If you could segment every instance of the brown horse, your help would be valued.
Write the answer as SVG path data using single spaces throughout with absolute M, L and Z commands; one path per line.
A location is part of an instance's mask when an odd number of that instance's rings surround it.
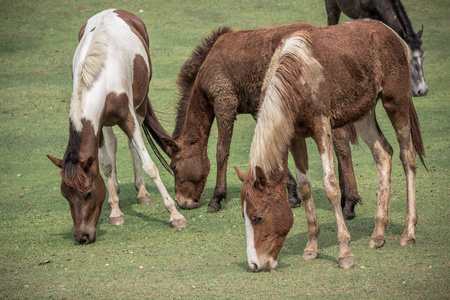
M 412 53 L 410 65 L 410 71 L 411 87 L 414 97 L 424 96 L 428 93 L 428 88 L 424 78 L 423 63 L 425 57 L 424 52 L 421 47 L 422 43 L 421 37 L 423 32 L 423 27 L 416 33 L 413 29 L 412 24 L 400 0 L 376 0 L 372 1 L 360 0 L 325 0 L 325 4 L 327 13 L 329 26 L 338 24 L 341 12 L 354 19 L 370 18 L 381 21 L 390 27 L 400 35 L 410 47 Z M 336 130 L 333 133 L 333 140 L 334 148 L 337 154 L 339 170 L 339 182 L 342 193 L 342 197 L 341 202 L 345 219 L 351 219 L 355 217 L 355 205 L 361 201 L 357 188 L 352 165 L 351 150 L 349 146 L 349 140 L 355 143 L 356 138 L 353 134 L 349 136 L 344 130 Z M 346 129 L 351 129 L 354 127 L 350 125 Z
M 204 188 L 210 167 L 207 151 L 207 144 L 213 120 L 217 118 L 218 135 L 216 159 L 217 163 L 217 176 L 214 194 L 208 205 L 208 212 L 217 212 L 221 207 L 221 201 L 226 198 L 226 173 L 234 122 L 238 114 L 251 114 L 256 120 L 261 98 L 261 90 L 266 72 L 273 53 L 283 37 L 298 30 L 311 28 L 313 26 L 305 23 L 294 23 L 289 25 L 259 30 L 234 31 L 226 27 L 215 31 L 200 44 L 181 68 L 177 82 L 182 96 L 179 102 L 176 123 L 172 138 L 168 135 L 164 136 L 165 143 L 161 145 L 171 159 L 171 164 L 175 177 L 175 198 L 181 208 L 196 208 Z M 344 199 L 353 199 L 352 203 L 359 201 L 351 163 L 347 163 L 347 153 L 337 148 L 336 153 L 342 166 Z M 297 196 L 295 179 L 290 174 L 287 184 L 289 194 L 288 200 L 292 208 L 298 205 L 300 200 Z
M 115 225 L 124 224 L 124 217 L 119 207 L 119 186 L 117 181 L 115 160 L 117 145 L 116 138 L 111 126 L 117 125 L 125 132 L 129 139 L 129 147 L 132 154 L 135 173 L 135 185 L 140 203 L 148 203 L 151 197 L 145 188 L 139 164 L 140 158 L 144 170 L 157 186 L 164 200 L 164 205 L 170 214 L 170 224 L 175 227 L 183 227 L 188 226 L 183 216 L 177 211 L 174 203 L 160 179 L 157 169 L 146 150 L 140 129 L 140 124 L 145 119 L 144 125 L 151 131 L 152 120 L 157 123 L 147 95 L 151 76 L 151 66 L 147 31 L 143 22 L 136 16 L 126 11 L 110 9 L 91 17 L 81 29 L 79 35 L 79 43 L 73 59 L 73 90 L 70 113 L 70 133 L 68 145 L 63 160 L 48 156 L 51 161 L 61 169 L 61 193 L 69 202 L 74 225 L 73 235 L 79 243 L 85 244 L 94 242 L 96 238 L 96 229 L 106 192 L 106 187 L 99 170 L 99 161 L 106 179 L 109 196 L 108 202 L 111 207 L 110 224 Z
M 305 138 L 312 137 L 317 145 L 322 163 L 324 188 L 326 195 L 333 207 L 337 223 L 338 239 L 340 245 L 339 266 L 345 268 L 354 266 L 354 257 L 349 247 L 350 235 L 345 225 L 340 204 L 340 192 L 334 169 L 332 138 L 332 129 L 354 122 L 357 132 L 370 148 L 378 169 L 378 205 L 375 228 L 371 238 L 370 247 L 374 248 L 381 247 L 385 240 L 384 234 L 388 221 L 388 208 L 391 184 L 392 149 L 379 128 L 375 116 L 375 105 L 380 98 L 395 131 L 400 148 L 400 156 L 407 179 L 407 202 L 406 225 L 400 241 L 401 245 L 408 245 L 415 242 L 414 229 L 418 219 L 415 202 L 416 151 L 422 160 L 424 152 L 417 115 L 412 102 L 409 75 L 410 50 L 404 41 L 393 31 L 381 22 L 365 19 L 330 27 L 305 29 L 286 36 L 272 58 L 263 89 L 263 100 L 258 117 L 250 153 L 250 164 L 247 175 L 236 168 L 239 178 L 244 182 L 241 194 L 247 237 L 248 264 L 253 271 L 268 270 L 277 267 L 276 259 L 293 222 L 292 212 L 287 204 L 284 188 L 289 148 L 294 158 L 301 195 L 304 202 L 308 227 L 308 240 L 302 259 L 315 259 L 318 255 L 317 242 L 320 231 L 315 208 L 311 193 Z

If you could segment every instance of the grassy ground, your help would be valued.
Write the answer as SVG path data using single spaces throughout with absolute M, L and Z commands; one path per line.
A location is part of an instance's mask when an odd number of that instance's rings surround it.
M 448 203 L 449 196 L 450 141 L 449 72 L 450 8 L 444 0 L 403 1 L 416 30 L 424 23 L 425 75 L 430 90 L 427 97 L 414 100 L 421 122 L 429 174 L 420 164 L 417 177 L 417 200 L 420 220 L 417 229 L 417 243 L 410 247 L 399 247 L 406 209 L 405 181 L 393 132 L 383 111 L 378 109 L 380 124 L 395 152 L 392 180 L 393 188 L 386 245 L 375 252 L 368 247 L 376 204 L 376 170 L 367 147 L 361 145 L 354 150 L 355 169 L 364 205 L 357 207 L 357 218 L 346 223 L 352 236 L 352 249 L 356 259 L 356 267 L 350 270 L 340 270 L 337 263 L 338 249 L 334 216 L 323 192 L 320 165 L 315 146 L 309 142 L 313 190 L 322 231 L 319 242 L 320 259 L 307 262 L 300 260 L 307 239 L 305 215 L 302 208 L 295 209 L 295 223 L 280 254 L 278 273 L 252 273 L 247 269 L 244 229 L 239 199 L 241 184 L 230 166 L 246 167 L 254 123 L 249 116 L 239 116 L 233 138 L 228 177 L 229 200 L 224 210 L 216 214 L 206 214 L 206 205 L 214 190 L 215 166 L 214 161 L 217 132 L 213 129 L 209 147 L 212 169 L 199 210 L 182 211 L 191 226 L 181 230 L 172 229 L 156 188 L 151 183 L 147 184 L 155 203 L 149 207 L 136 204 L 131 161 L 124 135 L 119 133 L 118 173 L 121 184 L 122 209 L 126 217 L 126 225 L 117 227 L 109 226 L 106 203 L 99 222 L 97 243 L 86 246 L 76 245 L 71 234 L 72 226 L 68 203 L 60 196 L 58 171 L 44 155 L 49 154 L 62 158 L 68 137 L 68 118 L 71 89 L 71 60 L 76 47 L 78 30 L 89 17 L 106 8 L 117 7 L 136 13 L 144 20 L 149 30 L 154 74 L 150 90 L 150 97 L 168 131 L 172 131 L 177 93 L 174 82 L 180 66 L 203 36 L 218 26 L 228 25 L 238 29 L 262 28 L 302 20 L 324 26 L 327 19 L 322 1 L 170 1 L 42 1 L 4 0 L 0 4 L 0 183 L 2 194 L 0 202 L 0 298 L 195 298 L 282 298 L 375 298 L 379 299 L 450 298 L 450 218 Z M 170 194 L 174 195 L 172 178 L 160 167 L 162 178 Z

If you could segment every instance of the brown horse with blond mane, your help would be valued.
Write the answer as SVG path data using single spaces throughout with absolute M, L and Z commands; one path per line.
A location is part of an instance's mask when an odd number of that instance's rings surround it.
M 317 145 L 322 163 L 324 189 L 335 213 L 340 247 L 339 266 L 345 269 L 354 266 L 354 256 L 349 247 L 350 235 L 345 225 L 340 202 L 340 191 L 334 168 L 332 138 L 332 129 L 354 122 L 356 130 L 371 150 L 378 169 L 378 206 L 375 218 L 375 228 L 370 241 L 370 248 L 380 248 L 385 242 L 385 231 L 388 221 L 388 207 L 391 187 L 392 149 L 378 126 L 375 115 L 375 105 L 380 98 L 395 131 L 400 149 L 400 156 L 407 179 L 407 208 L 405 229 L 400 240 L 401 246 L 415 243 L 415 226 L 418 220 L 415 197 L 416 151 L 423 162 L 424 150 L 420 132 L 418 118 L 412 102 L 409 73 L 410 51 L 405 42 L 393 31 L 381 22 L 365 19 L 325 28 L 312 27 L 285 36 L 272 58 L 263 87 L 263 101 L 259 112 L 250 154 L 250 165 L 247 174 L 236 168 L 239 177 L 243 182 L 241 197 L 246 229 L 248 264 L 253 271 L 270 270 L 276 267 L 278 254 L 293 223 L 293 214 L 287 202 L 284 190 L 289 149 L 294 158 L 301 195 L 304 202 L 308 227 L 308 240 L 302 259 L 315 259 L 318 255 L 318 236 L 320 231 L 311 191 L 305 138 L 312 137 Z

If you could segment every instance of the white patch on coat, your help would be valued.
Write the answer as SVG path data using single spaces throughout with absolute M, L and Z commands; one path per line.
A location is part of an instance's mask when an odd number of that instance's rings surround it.
M 259 269 L 260 265 L 259 260 L 257 256 L 255 247 L 253 226 L 250 220 L 247 215 L 246 210 L 246 203 L 244 200 L 243 208 L 243 212 L 245 223 L 246 232 L 247 248 L 247 255 L 249 267 L 253 270 L 253 265 L 256 265 Z
M 81 131 L 82 127 L 81 120 L 85 119 L 91 121 L 96 135 L 100 126 L 99 121 L 106 97 L 109 93 L 124 94 L 128 95 L 130 111 L 134 111 L 132 90 L 134 59 L 137 54 L 141 55 L 145 60 L 148 70 L 150 70 L 147 51 L 139 38 L 131 29 L 128 24 L 115 13 L 113 8 L 98 14 L 89 19 L 86 25 L 84 34 L 76 50 L 73 61 L 73 94 L 71 104 L 70 118 L 77 131 Z

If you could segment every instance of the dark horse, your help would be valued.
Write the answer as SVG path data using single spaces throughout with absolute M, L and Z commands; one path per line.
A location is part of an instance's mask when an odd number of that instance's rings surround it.
M 155 124 L 160 126 L 155 116 L 147 96 L 151 74 L 148 37 L 145 25 L 138 17 L 126 11 L 110 9 L 91 17 L 79 31 L 79 43 L 73 59 L 73 92 L 70 111 L 70 133 L 68 145 L 63 160 L 48 155 L 51 161 L 61 169 L 61 193 L 68 200 L 74 224 L 73 236 L 80 243 L 85 244 L 94 242 L 96 238 L 96 227 L 105 197 L 106 191 L 105 183 L 99 171 L 99 163 L 106 178 L 109 197 L 108 202 L 111 208 L 110 223 L 114 225 L 124 224 L 124 217 L 119 207 L 119 187 L 117 179 L 115 161 L 117 145 L 116 138 L 111 126 L 117 125 L 127 134 L 135 172 L 135 185 L 140 203 L 147 203 L 151 200 L 143 181 L 139 163 L 140 158 L 144 170 L 156 185 L 163 198 L 164 204 L 170 215 L 170 224 L 174 227 L 187 227 L 185 219 L 177 210 L 161 180 L 156 167 L 146 150 L 140 129 L 141 122 L 151 132 Z
M 175 128 L 172 137 L 165 135 L 166 142 L 162 146 L 171 159 L 171 164 L 175 177 L 175 199 L 182 208 L 196 208 L 204 188 L 210 167 L 207 151 L 207 144 L 214 117 L 217 121 L 218 135 L 216 160 L 217 164 L 217 176 L 214 194 L 208 205 L 208 212 L 215 212 L 221 208 L 221 201 L 226 198 L 226 172 L 234 123 L 238 114 L 250 114 L 256 119 L 261 99 L 261 90 L 266 72 L 273 53 L 283 37 L 298 30 L 307 29 L 312 25 L 304 23 L 296 23 L 288 25 L 260 30 L 234 31 L 226 27 L 215 31 L 200 44 L 181 68 L 177 82 L 181 92 Z M 353 185 L 350 179 L 343 181 L 347 186 L 343 188 L 344 194 L 353 199 L 359 199 L 359 195 L 353 196 L 352 191 L 357 191 L 351 163 L 337 147 L 336 155 L 346 166 L 342 170 L 351 170 L 343 173 L 353 176 Z M 292 176 L 288 176 L 289 203 L 293 206 L 299 201 L 295 192 L 296 186 Z
M 410 47 L 412 52 L 410 67 L 411 84 L 412 90 L 414 96 L 424 96 L 428 93 L 428 88 L 425 82 L 423 70 L 423 61 L 425 57 L 424 53 L 421 47 L 422 43 L 421 37 L 423 32 L 423 27 L 415 34 L 410 20 L 400 0 L 325 0 L 325 4 L 328 17 L 328 25 L 336 25 L 339 21 L 340 13 L 342 12 L 349 17 L 355 19 L 369 18 L 381 21 L 387 25 L 400 35 Z
M 345 224 L 340 203 L 340 191 L 335 172 L 333 156 L 332 130 L 353 122 L 358 134 L 370 148 L 378 171 L 378 206 L 375 218 L 375 228 L 369 245 L 372 249 L 384 245 L 391 186 L 392 148 L 379 128 L 375 115 L 375 108 L 379 98 L 394 129 L 400 149 L 400 157 L 406 177 L 407 195 L 406 226 L 400 240 L 401 246 L 415 243 L 415 226 L 418 220 L 415 195 L 416 152 L 423 162 L 424 150 L 418 119 L 412 100 L 409 74 L 410 50 L 407 44 L 391 29 L 379 21 L 364 19 L 324 28 L 311 27 L 286 35 L 272 58 L 263 88 L 263 98 L 251 147 L 249 168 L 246 174 L 236 168 L 239 178 L 244 182 L 241 192 L 242 205 L 247 237 L 247 254 L 249 267 L 254 271 L 271 270 L 277 266 L 277 257 L 293 222 L 293 214 L 286 200 L 285 186 L 288 151 L 292 154 L 295 162 L 301 195 L 304 203 L 308 228 L 308 240 L 302 259 L 315 259 L 318 255 L 318 236 L 320 232 L 316 211 L 312 197 L 305 138 L 312 137 L 317 145 L 322 165 L 324 189 L 334 211 L 337 223 L 338 240 L 340 245 L 339 266 L 345 269 L 354 266 L 354 257 L 349 247 L 350 235 Z

